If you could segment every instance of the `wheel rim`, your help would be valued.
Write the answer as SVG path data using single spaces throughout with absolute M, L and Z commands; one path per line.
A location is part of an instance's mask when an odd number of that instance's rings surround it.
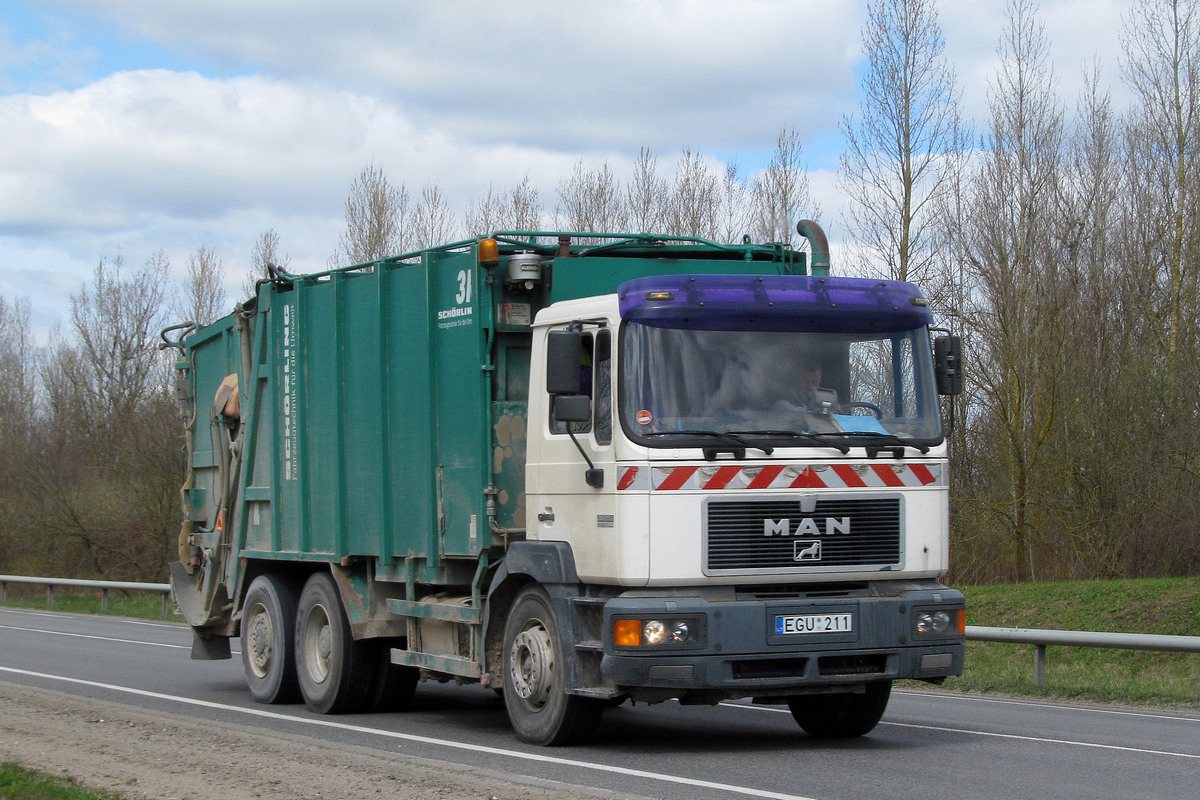
M 555 664 L 554 651 L 550 634 L 539 621 L 534 621 L 530 626 L 523 630 L 514 638 L 510 653 L 509 666 L 513 689 L 525 705 L 534 710 L 541 710 L 549 700 L 553 686 Z
M 266 677 L 270 671 L 273 654 L 273 623 L 270 615 L 264 604 L 258 603 L 251 608 L 247 622 L 249 634 L 248 641 L 250 648 L 250 657 L 249 662 L 252 670 L 256 677 L 261 679 Z
M 318 604 L 313 606 L 306 619 L 303 631 L 302 643 L 307 671 L 314 683 L 321 684 L 328 678 L 330 671 L 333 633 L 328 612 L 322 605 Z

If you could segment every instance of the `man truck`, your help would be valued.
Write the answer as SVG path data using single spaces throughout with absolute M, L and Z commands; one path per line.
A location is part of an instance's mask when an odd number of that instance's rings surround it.
M 230 638 L 239 637 L 246 682 L 261 703 L 299 702 L 320 714 L 405 706 L 422 680 L 484 685 L 501 694 L 517 737 L 543 746 L 581 742 L 594 732 L 605 708 L 625 702 L 713 704 L 736 697 L 785 706 L 813 737 L 857 737 L 877 725 L 896 678 L 938 682 L 962 672 L 965 598 L 940 582 L 948 567 L 948 474 L 940 395 L 961 391 L 958 338 L 936 330 L 926 298 L 908 282 L 830 276 L 827 243 L 817 223 L 801 221 L 809 252 L 780 244 L 727 244 L 676 236 L 508 231 L 320 274 L 294 275 L 276 269 L 234 313 L 202 328 L 187 324 L 163 331 L 167 346 L 177 348 L 178 393 L 184 416 L 187 466 L 178 561 L 170 566 L 178 606 L 194 631 L 193 658 L 231 658 Z

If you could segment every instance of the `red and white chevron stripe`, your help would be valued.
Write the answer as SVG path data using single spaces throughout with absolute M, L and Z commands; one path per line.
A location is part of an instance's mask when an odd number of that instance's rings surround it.
M 621 470 L 617 488 L 621 491 L 666 491 L 689 490 L 711 491 L 726 490 L 856 488 L 900 488 L 944 485 L 942 465 L 917 463 L 877 464 L 776 465 L 752 466 L 730 465 L 722 466 L 626 467 Z

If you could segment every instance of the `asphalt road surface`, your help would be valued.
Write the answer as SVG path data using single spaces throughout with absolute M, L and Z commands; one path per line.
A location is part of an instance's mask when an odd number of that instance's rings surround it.
M 254 727 L 263 733 L 409 755 L 443 764 L 591 787 L 617 794 L 696 800 L 754 797 L 782 800 L 892 800 L 942 798 L 1054 798 L 1196 798 L 1200 766 L 1200 715 L 965 696 L 935 692 L 897 690 L 877 730 L 862 739 L 830 742 L 811 739 L 798 728 L 784 708 L 732 703 L 711 707 L 625 705 L 607 711 L 597 742 L 581 748 L 535 748 L 519 742 L 510 732 L 501 699 L 487 689 L 426 682 L 419 687 L 414 708 L 402 714 L 319 716 L 301 706 L 265 706 L 254 703 L 242 679 L 240 657 L 218 662 L 190 661 L 191 631 L 179 624 L 0 609 L 0 681 L 54 690 L 156 712 Z

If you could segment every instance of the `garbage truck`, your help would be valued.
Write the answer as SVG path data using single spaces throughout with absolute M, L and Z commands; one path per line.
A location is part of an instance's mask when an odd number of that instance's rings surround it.
M 718 242 L 679 236 L 507 231 L 308 276 L 275 269 L 232 314 L 202 328 L 188 322 L 163 331 L 164 347 L 174 347 L 186 453 L 182 527 L 171 577 L 178 606 L 194 633 L 192 658 L 228 659 L 236 636 L 250 693 L 261 703 L 303 702 L 315 713 L 405 708 L 424 680 L 482 685 L 500 694 L 516 737 L 540 745 L 579 744 L 593 735 L 605 710 L 625 702 L 711 704 L 737 698 L 787 707 L 801 728 L 814 737 L 859 737 L 877 725 L 898 678 L 938 683 L 963 670 L 965 597 L 941 582 L 948 569 L 948 473 L 942 397 L 962 390 L 960 339 L 936 327 L 927 299 L 911 283 L 830 275 L 827 239 L 818 224 L 805 219 L 797 227 L 810 246 Z

